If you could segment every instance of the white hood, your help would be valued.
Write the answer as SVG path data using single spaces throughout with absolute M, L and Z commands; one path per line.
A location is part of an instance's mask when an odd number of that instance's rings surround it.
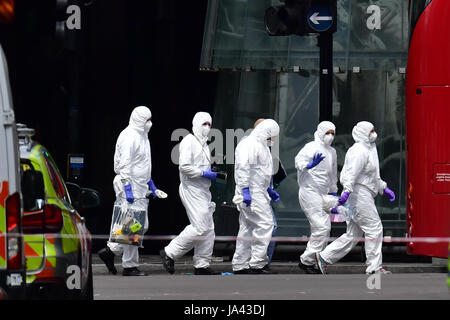
M 271 119 L 266 119 L 256 126 L 256 128 L 251 132 L 251 136 L 253 136 L 259 141 L 263 143 L 268 139 L 272 137 L 275 137 L 279 135 L 280 130 L 279 126 L 275 120 Z
M 314 133 L 315 141 L 319 142 L 324 143 L 324 138 L 327 132 L 330 130 L 336 131 L 336 127 L 335 126 L 332 122 L 328 121 L 322 121 L 318 126 L 316 132 Z
M 352 135 L 355 142 L 360 142 L 368 146 L 368 147 L 372 147 L 374 144 L 369 142 L 369 135 L 372 130 L 375 126 L 373 124 L 367 121 L 362 121 L 357 123 L 354 127 L 352 131 Z
M 148 119 L 151 118 L 152 114 L 149 108 L 148 108 L 144 106 L 137 106 L 132 112 L 129 122 L 129 126 L 137 131 L 142 134 L 146 133 L 145 132 L 145 125 Z
M 202 131 L 202 126 L 205 122 L 209 122 L 212 127 L 212 119 L 209 113 L 205 112 L 197 112 L 194 117 L 192 122 L 193 128 L 192 126 L 192 130 L 194 134 L 200 141 L 202 145 L 205 144 L 208 138 L 207 136 L 203 136 Z

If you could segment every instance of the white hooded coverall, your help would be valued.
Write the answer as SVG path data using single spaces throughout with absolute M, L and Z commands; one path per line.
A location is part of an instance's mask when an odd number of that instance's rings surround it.
M 139 106 L 134 109 L 130 117 L 129 124 L 120 134 L 117 140 L 114 157 L 114 170 L 116 174 L 113 185 L 116 195 L 116 200 L 115 205 L 127 205 L 131 208 L 140 211 L 145 211 L 146 218 L 144 228 L 144 234 L 148 227 L 148 218 L 147 214 L 149 201 L 146 197 L 148 190 L 147 182 L 151 179 L 151 169 L 152 169 L 150 144 L 146 127 L 147 120 L 151 118 L 151 112 L 146 106 Z M 122 267 L 127 268 L 137 267 L 139 264 L 138 246 L 108 242 L 107 245 L 114 254 L 118 255 L 122 254 Z M 123 186 L 131 184 L 133 195 L 135 199 L 134 204 L 128 204 L 126 198 Z
M 180 143 L 179 168 L 180 177 L 179 194 L 186 211 L 190 224 L 174 239 L 164 249 L 168 257 L 175 261 L 194 248 L 193 264 L 195 268 L 206 268 L 210 265 L 213 249 L 215 237 L 213 215 L 216 205 L 212 200 L 210 189 L 211 182 L 209 179 L 202 177 L 202 172 L 211 169 L 211 157 L 209 148 L 207 144 L 208 137 L 202 131 L 202 124 L 209 122 L 212 126 L 212 119 L 208 112 L 197 112 L 193 119 L 193 132 L 184 137 Z
M 326 121 L 322 121 L 318 126 L 314 136 L 314 141 L 308 143 L 300 150 L 295 159 L 295 166 L 297 170 L 297 177 L 299 188 L 299 203 L 310 224 L 311 234 L 306 250 L 300 257 L 300 261 L 305 265 L 315 265 L 315 253 L 320 252 L 327 246 L 331 228 L 330 215 L 324 211 L 322 201 L 322 196 L 338 192 L 337 183 L 337 156 L 334 148 L 324 143 L 324 137 L 329 130 L 335 131 L 335 126 L 332 122 Z M 318 165 L 308 170 L 306 165 L 313 160 L 314 155 L 319 153 L 325 157 Z
M 273 173 L 273 162 L 271 153 L 267 143 L 267 139 L 278 136 L 280 130 L 278 125 L 273 119 L 267 119 L 258 124 L 248 137 L 240 141 L 235 150 L 235 181 L 236 185 L 235 196 L 243 196 L 242 189 L 248 187 L 252 201 L 249 207 L 243 202 L 237 205 L 240 212 L 239 221 L 239 230 L 236 243 L 236 249 L 232 261 L 232 267 L 233 271 L 238 271 L 249 268 L 260 269 L 268 263 L 267 249 L 271 239 L 274 223 L 270 203 L 271 199 L 267 191 L 270 184 Z
M 381 268 L 382 262 L 382 244 L 383 230 L 382 223 L 375 206 L 374 199 L 377 194 L 383 194 L 387 184 L 380 178 L 379 163 L 376 144 L 369 142 L 369 135 L 374 126 L 370 122 L 362 121 L 357 124 L 353 129 L 352 134 L 355 142 L 346 154 L 343 168 L 340 177 L 340 181 L 343 186 L 343 192 L 347 191 L 352 192 L 347 200 L 354 211 L 354 215 L 351 221 L 347 223 L 347 229 L 345 233 L 325 248 L 325 250 L 319 254 L 327 263 L 331 264 L 336 262 L 349 253 L 356 244 L 358 239 L 365 235 L 366 269 L 366 273 L 370 273 Z

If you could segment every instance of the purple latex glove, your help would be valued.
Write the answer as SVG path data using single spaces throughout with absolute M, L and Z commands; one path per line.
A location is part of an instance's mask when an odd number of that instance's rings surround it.
M 203 170 L 202 177 L 206 178 L 210 180 L 216 180 L 217 176 L 217 172 L 213 172 L 213 171 L 209 169 L 210 170 L 204 171 Z
M 340 212 L 337 211 L 337 207 L 334 207 L 331 211 L 332 214 L 337 214 Z
M 389 188 L 385 188 L 384 191 L 384 195 L 385 193 L 388 197 L 390 202 L 396 201 L 395 200 L 395 193 L 391 190 Z
M 147 183 L 147 184 L 149 188 L 150 191 L 151 189 L 152 193 L 152 197 L 155 198 L 157 197 L 155 192 L 157 189 L 152 179 Z
M 243 202 L 247 205 L 247 207 L 251 205 L 251 201 L 252 201 L 249 189 L 249 187 L 247 187 L 242 189 L 243 193 L 243 200 L 244 198 Z
M 275 202 L 281 201 L 280 200 L 280 196 L 276 191 L 269 187 L 267 190 L 268 193 L 271 199 Z
M 343 205 L 347 200 L 350 194 L 351 193 L 347 191 L 347 192 L 342 193 L 342 194 L 338 201 L 339 203 L 339 205 Z
M 131 184 L 128 184 L 124 186 L 124 187 L 126 198 L 127 201 L 132 204 L 134 201 L 134 196 L 132 192 L 132 189 Z
M 325 157 L 326 156 L 322 156 L 322 153 L 316 153 L 313 157 L 312 161 L 311 162 L 307 164 L 306 168 L 309 169 L 310 169 L 318 165 Z

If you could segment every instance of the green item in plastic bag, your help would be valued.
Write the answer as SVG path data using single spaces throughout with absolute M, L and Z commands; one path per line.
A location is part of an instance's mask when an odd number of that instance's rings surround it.
M 130 226 L 129 228 L 132 233 L 135 233 L 142 229 L 142 225 L 138 222 L 136 222 L 136 223 Z

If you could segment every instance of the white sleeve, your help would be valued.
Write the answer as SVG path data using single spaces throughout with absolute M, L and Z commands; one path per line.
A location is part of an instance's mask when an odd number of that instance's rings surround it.
M 358 148 L 350 148 L 347 153 L 345 157 L 345 161 L 343 169 L 341 173 L 340 181 L 343 186 L 343 191 L 353 192 L 353 188 L 357 178 L 363 169 L 367 161 L 367 153 L 363 152 Z
M 179 163 L 179 168 L 180 172 L 190 178 L 196 178 L 202 176 L 203 171 L 197 167 L 194 163 L 194 153 L 193 153 L 196 148 L 192 145 L 193 140 L 188 136 L 187 136 L 181 141 L 179 149 L 180 150 Z
M 244 143 L 238 145 L 235 151 L 235 180 L 236 186 L 240 189 L 247 187 L 249 187 L 250 183 L 251 159 L 254 157 L 251 157 L 251 153 L 254 152 L 254 148 L 251 147 L 251 144 Z
M 135 151 L 135 140 L 131 137 L 127 137 L 127 139 L 121 139 L 118 143 L 118 150 L 120 153 L 119 164 L 119 171 L 118 173 L 123 184 L 124 185 L 130 184 L 132 180 L 131 173 L 131 169 L 134 155 Z
M 301 149 L 295 158 L 295 168 L 300 171 L 304 171 L 307 169 L 306 167 L 308 163 L 312 160 L 310 149 L 311 149 L 309 145 L 307 144 Z
M 384 194 L 384 189 L 387 188 L 387 183 L 380 178 L 379 179 L 379 194 L 382 195 Z
M 329 192 L 332 193 L 336 193 L 338 192 L 337 181 L 337 157 L 335 149 L 333 149 L 332 152 L 332 170 L 330 179 L 330 183 Z

